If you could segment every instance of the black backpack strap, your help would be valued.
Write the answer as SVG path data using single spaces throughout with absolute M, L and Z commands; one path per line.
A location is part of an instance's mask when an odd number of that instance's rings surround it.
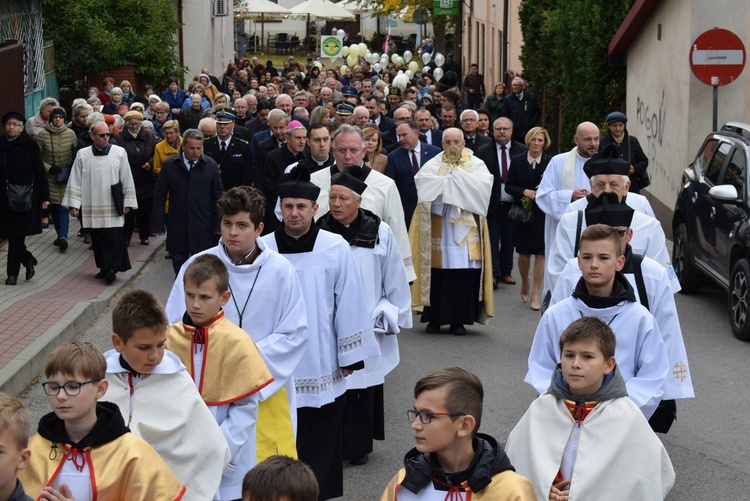
M 643 257 L 637 254 L 633 254 L 633 264 L 636 283 L 638 293 L 640 302 L 644 307 L 650 311 L 649 307 L 649 303 L 644 282 L 642 270 L 642 265 Z
M 582 232 L 583 216 L 584 211 L 579 209 L 577 217 L 577 226 L 575 239 L 574 246 L 574 253 L 573 257 L 577 257 L 579 249 L 581 233 Z

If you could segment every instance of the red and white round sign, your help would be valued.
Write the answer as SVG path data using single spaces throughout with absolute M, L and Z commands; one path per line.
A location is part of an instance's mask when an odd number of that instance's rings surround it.
M 734 33 L 726 29 L 714 28 L 699 35 L 693 43 L 690 52 L 690 64 L 693 74 L 703 83 L 713 86 L 722 86 L 731 83 L 740 75 L 744 68 L 746 59 L 746 52 L 742 40 Z

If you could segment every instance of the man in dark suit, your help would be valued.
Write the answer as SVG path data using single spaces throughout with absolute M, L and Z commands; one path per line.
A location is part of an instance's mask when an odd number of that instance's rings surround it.
M 260 132 L 254 136 L 250 146 L 255 147 L 253 155 L 253 172 L 258 174 L 255 177 L 255 186 L 266 196 L 265 180 L 264 176 L 265 168 L 265 161 L 269 153 L 284 146 L 286 142 L 285 132 L 289 119 L 282 110 L 274 110 L 270 112 L 268 118 L 269 130 Z
M 423 108 L 418 110 L 415 115 L 415 119 L 419 127 L 420 133 L 420 141 L 441 148 L 443 132 L 433 128 L 432 116 L 429 110 Z
M 384 137 L 391 129 L 395 128 L 394 121 L 387 117 L 382 117 L 380 110 L 381 99 L 376 96 L 369 96 L 365 102 L 365 106 L 368 110 L 370 114 L 370 120 L 376 123 L 381 132 L 381 137 Z
M 286 144 L 269 152 L 265 160 L 265 167 L 263 173 L 264 196 L 266 197 L 266 212 L 264 234 L 271 233 L 279 227 L 279 222 L 274 213 L 278 196 L 278 180 L 288 166 L 299 162 L 303 157 L 303 151 L 307 143 L 307 132 L 304 126 L 297 120 L 293 120 L 285 128 Z
M 491 197 L 487 217 L 491 248 L 493 268 L 493 284 L 496 289 L 499 282 L 507 284 L 516 284 L 511 275 L 513 266 L 512 223 L 507 217 L 514 198 L 507 194 L 504 186 L 512 157 L 526 152 L 528 148 L 522 144 L 511 140 L 513 129 L 513 123 L 507 118 L 502 117 L 495 120 L 493 127 L 494 141 L 479 148 L 476 156 L 483 160 L 494 177 Z
M 394 121 L 395 127 L 381 136 L 383 141 L 384 149 L 386 155 L 391 153 L 401 146 L 397 133 L 397 129 L 400 124 L 413 121 L 412 113 L 410 108 L 404 106 L 395 110 L 394 115 Z
M 245 127 L 249 130 L 251 137 L 261 131 L 269 129 L 266 121 L 268 114 L 273 107 L 273 106 L 268 100 L 261 100 L 257 106 L 257 116 L 245 123 Z
M 414 177 L 419 168 L 442 151 L 442 149 L 419 141 L 419 128 L 416 122 L 411 121 L 398 124 L 397 131 L 400 147 L 388 155 L 388 162 L 386 170 L 386 175 L 394 180 L 399 192 L 403 209 L 407 228 L 409 227 L 417 202 L 417 192 Z
M 249 142 L 234 135 L 235 121 L 235 116 L 229 108 L 220 108 L 215 115 L 217 135 L 204 141 L 204 153 L 215 161 L 219 168 L 222 184 L 225 190 L 242 185 L 251 185 L 253 181 L 253 174 L 251 160 L 251 150 Z
M 467 148 L 471 149 L 472 153 L 476 154 L 480 147 L 491 143 L 493 141 L 487 136 L 477 134 L 477 130 L 479 115 L 475 110 L 466 110 L 462 112 L 460 119 L 461 127 L 464 133 L 464 138 Z
M 511 85 L 512 93 L 507 96 L 503 100 L 500 116 L 507 117 L 512 121 L 514 130 L 512 140 L 524 143 L 526 133 L 535 126 L 541 117 L 541 110 L 535 95 L 525 89 L 525 81 L 519 77 L 515 77 L 512 81 Z

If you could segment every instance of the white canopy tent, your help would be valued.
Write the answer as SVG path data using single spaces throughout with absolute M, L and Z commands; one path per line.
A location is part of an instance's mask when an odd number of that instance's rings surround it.
M 278 4 L 274 3 L 269 0 L 245 0 L 239 7 L 235 8 L 235 17 L 248 19 L 261 20 L 261 50 L 264 51 L 265 47 L 265 20 L 266 16 L 271 17 L 289 17 L 290 10 Z M 257 21 L 256 23 L 256 31 L 257 29 Z

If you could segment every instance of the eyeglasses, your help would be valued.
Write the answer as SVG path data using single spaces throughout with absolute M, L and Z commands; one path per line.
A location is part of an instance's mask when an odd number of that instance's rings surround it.
M 467 415 L 464 413 L 452 412 L 441 412 L 419 411 L 412 409 L 407 411 L 407 417 L 410 423 L 413 423 L 418 416 L 421 423 L 424 424 L 430 424 L 435 417 L 440 416 L 458 417 Z
M 101 138 L 106 138 L 111 136 L 113 134 L 109 133 L 103 133 L 101 134 L 93 134 Z
M 42 383 L 42 386 L 46 394 L 50 396 L 54 396 L 58 395 L 61 387 L 68 396 L 75 396 L 79 394 L 83 386 L 100 381 L 101 380 L 89 380 L 91 381 L 78 382 L 72 381 L 61 385 L 51 382 Z
M 9 121 L 5 123 L 6 127 L 22 127 L 25 125 L 19 122 L 11 122 Z
M 468 118 L 460 120 L 463 123 L 467 123 L 476 122 L 477 120 L 473 118 Z

